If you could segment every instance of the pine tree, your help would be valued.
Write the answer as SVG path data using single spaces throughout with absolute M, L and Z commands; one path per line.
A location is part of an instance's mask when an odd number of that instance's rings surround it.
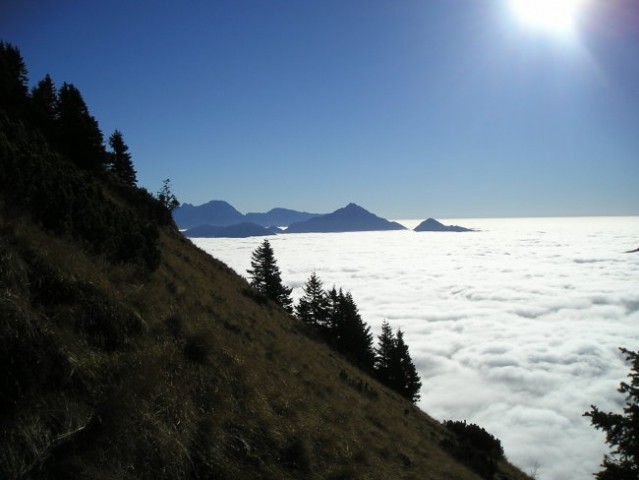
M 252 268 L 247 271 L 251 276 L 251 285 L 259 291 L 263 295 L 282 307 L 289 313 L 293 312 L 291 293 L 292 289 L 282 284 L 281 277 L 281 273 L 275 259 L 273 250 L 268 240 L 266 240 L 252 253 L 251 266 Z
M 304 294 L 296 307 L 296 311 L 298 318 L 307 324 L 319 329 L 320 331 L 324 331 L 328 329 L 329 313 L 329 300 L 326 293 L 323 288 L 322 282 L 314 271 L 303 288 Z
M 421 381 L 411 357 L 407 346 L 403 339 L 403 332 L 398 329 L 396 337 L 397 360 L 398 362 L 397 366 L 399 373 L 397 376 L 397 386 L 396 390 L 403 396 L 413 402 L 418 401 L 420 397 Z
M 111 171 L 124 182 L 128 185 L 132 186 L 136 186 L 137 182 L 136 170 L 134 169 L 128 147 L 124 141 L 122 133 L 117 128 L 109 138 L 108 143 L 112 150 L 109 154 Z
M 370 331 L 370 327 L 363 321 L 356 305 L 350 292 L 344 293 L 341 288 L 338 292 L 334 286 L 327 294 L 328 302 L 328 319 L 325 334 L 328 342 L 339 352 L 348 358 L 353 364 L 366 371 L 372 371 L 374 363 L 373 337 Z
M 337 323 L 339 323 L 339 318 L 341 314 L 340 307 L 340 296 L 343 296 L 343 292 L 340 288 L 339 293 L 334 285 L 327 293 L 328 307 L 327 334 L 329 337 L 330 343 L 335 343 L 332 342 L 333 332 L 335 331 Z
M 382 324 L 382 331 L 378 338 L 378 345 L 375 349 L 376 358 L 375 361 L 375 370 L 376 376 L 380 382 L 388 386 L 396 385 L 394 364 L 396 351 L 396 338 L 389 323 L 385 320 Z
M 0 41 L 0 111 L 4 110 L 9 116 L 19 117 L 23 116 L 28 102 L 28 76 L 25 63 L 18 48 L 8 43 Z
M 336 337 L 338 350 L 350 358 L 352 362 L 363 370 L 368 371 L 372 371 L 374 364 L 373 336 L 370 331 L 370 328 L 362 319 L 357 306 L 350 292 L 345 294 L 341 294 L 339 298 L 339 308 L 340 310 L 339 321 L 336 325 Z
M 394 334 L 388 322 L 384 321 L 382 325 L 382 332 L 378 337 L 378 346 L 375 350 L 376 355 L 375 364 L 375 372 L 379 381 L 411 401 L 416 402 L 420 397 L 421 381 L 411 357 L 409 351 L 408 347 L 404 340 L 404 334 L 400 329 Z
M 103 136 L 95 119 L 90 113 L 79 90 L 71 84 L 64 83 L 58 92 L 58 114 L 59 148 L 65 155 L 80 167 L 92 170 L 99 170 L 103 168 L 106 160 L 106 154 L 103 143 Z
M 30 99 L 31 103 L 31 114 L 33 123 L 44 134 L 47 139 L 55 145 L 57 140 L 58 102 L 58 93 L 51 77 L 47 74 L 32 90 Z
M 626 361 L 631 363 L 630 383 L 622 382 L 618 388 L 619 392 L 626 395 L 626 403 L 622 414 L 609 412 L 605 413 L 601 411 L 595 406 L 591 406 L 591 410 L 583 415 L 591 418 L 591 424 L 596 428 L 606 433 L 606 441 L 613 449 L 611 455 L 605 455 L 601 466 L 605 468 L 594 476 L 599 480 L 639 480 L 639 352 L 634 352 L 621 348 L 621 352 L 626 356 Z

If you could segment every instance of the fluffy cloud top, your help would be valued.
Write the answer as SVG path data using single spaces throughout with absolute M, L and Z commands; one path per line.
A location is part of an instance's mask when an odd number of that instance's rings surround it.
M 603 435 L 592 428 L 582 414 L 592 403 L 604 410 L 620 410 L 623 400 L 615 389 L 629 372 L 617 347 L 639 349 L 639 299 L 637 289 L 639 254 L 624 254 L 639 243 L 639 217 L 617 218 L 473 220 L 450 220 L 482 231 L 469 233 L 387 232 L 281 235 L 270 239 L 285 283 L 293 287 L 296 300 L 310 274 L 315 271 L 327 287 L 334 285 L 351 291 L 366 322 L 378 333 L 384 319 L 403 330 L 423 382 L 421 408 L 439 419 L 464 419 L 480 425 L 501 439 L 509 459 L 541 480 L 591 479 L 606 449 Z M 245 276 L 252 253 L 263 239 L 195 239 L 195 243 Z

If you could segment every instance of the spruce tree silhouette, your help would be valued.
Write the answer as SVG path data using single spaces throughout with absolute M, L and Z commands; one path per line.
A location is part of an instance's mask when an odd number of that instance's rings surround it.
M 277 265 L 273 250 L 268 240 L 266 240 L 252 253 L 251 268 L 247 272 L 252 276 L 251 285 L 267 298 L 273 301 L 291 314 L 293 311 L 291 294 L 292 289 L 282 284 L 281 277 L 281 273 Z
M 420 397 L 420 391 L 422 384 L 416 368 L 410 355 L 408 347 L 403 338 L 404 334 L 399 328 L 396 335 L 396 347 L 397 351 L 396 355 L 398 360 L 397 368 L 399 372 L 397 376 L 397 391 L 406 398 L 414 402 L 418 401 Z
M 58 109 L 59 147 L 62 152 L 77 165 L 88 170 L 99 170 L 103 168 L 106 160 L 106 154 L 103 143 L 103 136 L 96 120 L 90 113 L 79 90 L 71 84 L 64 83 L 58 92 Z
M 606 441 L 612 448 L 611 455 L 605 455 L 602 464 L 603 470 L 595 474 L 597 480 L 639 480 L 639 352 L 633 352 L 626 349 L 620 348 L 621 352 L 626 355 L 626 361 L 631 363 L 630 383 L 622 382 L 618 390 L 621 394 L 626 394 L 626 403 L 622 413 L 602 412 L 594 404 L 589 412 L 584 413 L 585 417 L 590 417 L 592 426 L 606 433 Z
M 374 364 L 373 336 L 370 332 L 370 328 L 362 319 L 357 306 L 350 292 L 344 293 L 341 289 L 336 293 L 334 288 L 329 297 L 331 304 L 330 333 L 332 342 L 337 350 L 348 358 L 354 364 L 364 371 L 372 371 Z
M 381 382 L 413 402 L 419 400 L 420 396 L 419 392 L 422 384 L 416 368 L 410 355 L 408 347 L 403 338 L 404 334 L 399 328 L 394 335 L 388 322 L 384 321 L 382 325 L 382 331 L 378 338 L 378 346 L 375 350 L 376 355 L 375 366 L 375 373 L 380 382 Z
M 384 384 L 392 388 L 396 384 L 394 364 L 396 345 L 396 340 L 389 323 L 385 320 L 382 324 L 382 331 L 378 338 L 378 345 L 375 349 L 376 358 L 375 361 L 375 372 L 378 379 Z
M 113 173 L 125 183 L 130 186 L 135 186 L 137 183 L 137 179 L 136 172 L 133 165 L 129 151 L 129 148 L 124 141 L 122 133 L 117 128 L 109 138 L 108 143 L 112 150 L 109 154 L 110 164 L 110 168 Z
M 323 288 L 323 284 L 314 271 L 303 288 L 304 294 L 296 307 L 296 314 L 300 320 L 324 333 L 328 330 L 329 312 L 329 301 L 326 293 Z
M 0 111 L 4 110 L 10 117 L 22 116 L 27 106 L 28 98 L 28 76 L 25 63 L 18 48 L 6 42 L 0 41 Z
M 58 98 L 58 94 L 54 82 L 48 74 L 32 89 L 30 101 L 31 103 L 31 116 L 34 124 L 44 135 L 47 140 L 53 145 L 57 145 Z

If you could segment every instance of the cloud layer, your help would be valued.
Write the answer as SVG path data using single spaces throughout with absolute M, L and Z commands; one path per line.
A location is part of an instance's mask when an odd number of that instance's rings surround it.
M 403 330 L 423 382 L 421 408 L 439 419 L 464 419 L 481 425 L 500 439 L 510 460 L 541 480 L 591 479 L 606 451 L 603 434 L 593 429 L 582 415 L 592 403 L 604 410 L 620 410 L 623 399 L 615 390 L 629 371 L 617 347 L 639 348 L 639 254 L 623 254 L 639 244 L 639 217 L 614 218 L 473 220 L 449 220 L 454 223 L 482 230 L 470 233 L 386 232 L 282 235 L 270 239 L 285 283 L 293 287 L 296 300 L 310 274 L 315 271 L 327 287 L 334 285 L 351 291 L 365 320 L 377 335 L 384 319 Z M 259 238 L 242 239 L 194 239 L 196 244 L 245 276 L 252 252 L 263 240 Z

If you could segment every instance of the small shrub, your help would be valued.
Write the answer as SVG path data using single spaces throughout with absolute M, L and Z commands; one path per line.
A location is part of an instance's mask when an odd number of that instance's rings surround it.
M 270 300 L 267 297 L 260 293 L 255 289 L 251 287 L 246 287 L 242 289 L 242 294 L 256 303 L 261 306 L 266 306 L 271 304 Z
M 355 379 L 350 377 L 345 370 L 341 370 L 339 374 L 340 380 L 348 385 L 352 388 L 357 391 L 361 394 L 373 400 L 377 399 L 379 396 L 378 392 L 371 387 L 368 383 L 364 381 L 360 378 Z
M 409 469 L 413 466 L 413 463 L 411 459 L 406 455 L 402 453 L 399 453 L 398 456 L 404 467 L 404 468 Z
M 209 339 L 204 333 L 197 333 L 195 334 L 191 334 L 186 337 L 184 348 L 184 354 L 187 359 L 192 362 L 201 365 L 209 363 L 211 351 L 211 347 Z
M 297 471 L 301 473 L 310 473 L 311 469 L 311 460 L 307 443 L 300 437 L 296 436 L 291 439 L 284 449 L 282 449 L 279 460 L 282 465 L 289 469 Z
M 185 335 L 185 330 L 184 323 L 182 319 L 179 315 L 171 315 L 166 318 L 165 322 L 167 327 L 169 331 L 175 339 L 181 338 Z
M 467 424 L 466 421 L 445 421 L 444 426 L 454 434 L 454 439 L 446 439 L 441 442 L 441 446 L 452 455 L 477 473 L 484 479 L 492 479 L 497 470 L 497 462 L 503 458 L 503 449 L 499 440 L 482 428 L 474 424 Z

